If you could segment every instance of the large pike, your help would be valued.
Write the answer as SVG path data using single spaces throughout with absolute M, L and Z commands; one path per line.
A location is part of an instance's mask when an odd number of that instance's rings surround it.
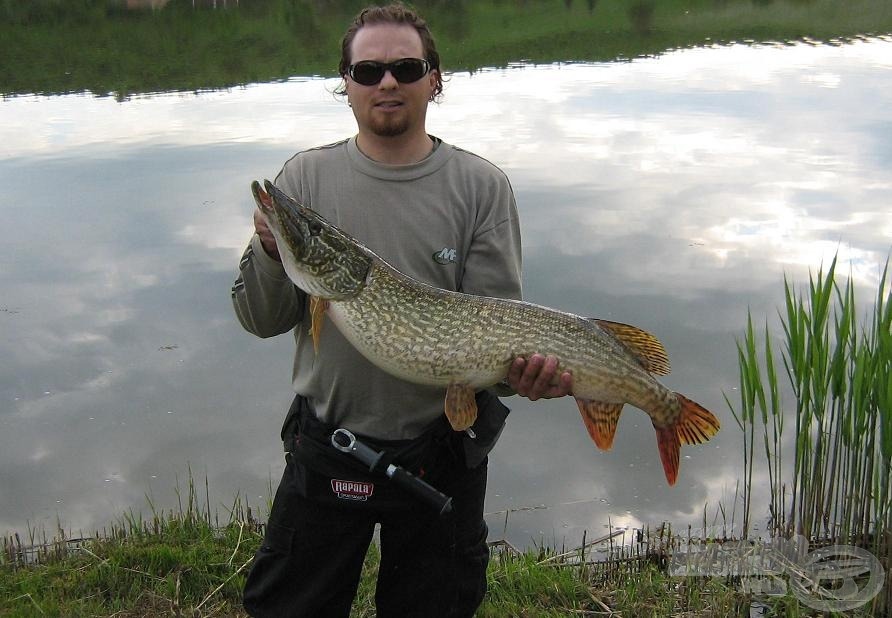
M 275 239 L 287 275 L 300 288 L 316 300 L 311 327 L 318 332 L 324 312 L 351 343 L 375 365 L 407 382 L 445 387 L 445 412 L 454 430 L 470 428 L 477 416 L 474 391 L 503 381 L 514 358 L 538 353 L 555 355 L 560 361 L 559 370 L 573 373 L 573 393 L 589 435 L 600 449 L 610 449 L 623 404 L 628 403 L 648 413 L 655 428 L 661 460 L 670 486 L 677 480 L 680 444 L 702 444 L 717 432 L 720 424 L 711 412 L 659 383 L 654 376 L 669 373 L 669 361 L 658 339 L 634 326 L 588 318 L 521 301 L 470 295 L 436 288 L 401 273 L 367 247 L 266 181 L 264 190 L 257 181 L 251 185 L 255 200 Z

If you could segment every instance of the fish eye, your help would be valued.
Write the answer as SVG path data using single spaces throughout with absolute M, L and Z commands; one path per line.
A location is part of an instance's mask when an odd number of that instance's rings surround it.
M 311 235 L 315 236 L 319 234 L 322 230 L 322 226 L 318 222 L 314 221 L 308 221 L 308 230 Z

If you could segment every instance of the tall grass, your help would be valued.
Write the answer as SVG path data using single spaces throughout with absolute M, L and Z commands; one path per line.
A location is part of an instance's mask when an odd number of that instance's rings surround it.
M 74 541 L 61 534 L 38 555 L 26 559 L 20 543 L 9 540 L 0 559 L 0 617 L 21 618 L 85 616 L 113 616 L 117 618 L 159 618 L 165 616 L 188 616 L 192 618 L 247 618 L 240 601 L 246 574 L 264 532 L 244 500 L 237 495 L 222 526 L 219 517 L 210 515 L 207 495 L 200 498 L 191 479 L 187 490 L 172 511 L 158 512 L 153 505 L 150 519 L 128 512 L 104 536 Z M 615 529 L 572 550 L 558 552 L 545 546 L 520 552 L 505 541 L 491 543 L 492 557 L 487 576 L 490 590 L 476 615 L 481 618 L 589 616 L 696 617 L 749 616 L 755 595 L 732 577 L 674 576 L 669 566 L 673 554 L 717 540 L 707 535 L 708 524 L 704 508 L 703 538 L 673 534 L 670 526 L 632 531 L 628 541 L 626 529 Z M 374 597 L 380 554 L 375 543 L 369 549 L 350 616 L 368 618 L 376 616 Z M 758 607 L 773 616 L 815 616 L 789 593 L 783 596 L 760 599 Z M 858 608 L 848 616 L 869 616 L 868 608 Z
M 262 527 L 245 500 L 238 494 L 230 505 L 223 505 L 229 517 L 222 525 L 218 513 L 212 516 L 207 492 L 203 506 L 190 472 L 187 489 L 182 493 L 177 483 L 177 508 L 158 512 L 150 500 L 151 518 L 129 511 L 120 516 L 116 523 L 90 537 L 72 539 L 60 527 L 52 540 L 47 542 L 45 532 L 29 531 L 30 544 L 23 544 L 18 535 L 4 537 L 0 565 L 0 616 L 114 616 L 118 617 L 237 615 L 244 579 L 262 535 Z
M 761 488 L 753 468 L 757 458 L 765 462 L 768 485 L 768 528 L 772 535 L 789 537 L 797 533 L 810 539 L 855 544 L 868 549 L 887 563 L 892 550 L 892 292 L 888 283 L 888 260 L 881 274 L 872 312 L 859 321 L 853 281 L 837 282 L 837 261 L 835 257 L 825 273 L 822 267 L 815 276 L 810 275 L 807 290 L 800 291 L 785 277 L 785 305 L 779 313 L 783 334 L 782 341 L 775 341 L 767 320 L 760 337 L 750 314 L 743 340 L 738 343 L 740 378 L 740 400 L 736 406 L 726 399 L 743 434 L 744 474 L 742 489 L 744 537 L 751 531 L 754 488 Z M 784 406 L 785 386 L 792 395 L 794 408 Z M 781 363 L 786 384 L 778 377 Z M 890 593 L 887 585 L 887 608 Z
M 262 527 L 242 498 L 236 496 L 225 524 L 210 514 L 208 496 L 199 496 L 191 479 L 176 508 L 164 513 L 153 509 L 150 519 L 129 512 L 101 536 L 74 542 L 61 534 L 36 555 L 26 558 L 19 543 L 9 541 L 0 559 L 0 616 L 22 618 L 84 616 L 113 616 L 117 618 L 159 618 L 163 616 L 246 618 L 240 599 L 247 570 L 262 537 Z M 526 616 L 612 615 L 621 616 L 739 616 L 748 615 L 749 597 L 719 578 L 704 583 L 696 579 L 680 580 L 666 573 L 667 552 L 685 541 L 673 536 L 667 527 L 652 534 L 641 531 L 633 545 L 616 544 L 613 539 L 626 531 L 614 530 L 573 550 L 560 552 L 544 547 L 520 552 L 506 542 L 494 542 L 488 574 L 489 592 L 477 615 L 483 618 Z M 356 618 L 375 617 L 374 595 L 380 556 L 377 545 L 372 544 L 366 557 L 359 589 L 350 614 Z

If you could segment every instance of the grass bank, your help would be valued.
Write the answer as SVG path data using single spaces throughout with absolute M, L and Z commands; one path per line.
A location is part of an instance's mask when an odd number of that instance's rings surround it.
M 68 539 L 60 533 L 55 540 L 29 547 L 16 537 L 6 538 L 0 561 L 0 617 L 112 616 L 122 618 L 174 616 L 205 617 L 243 617 L 241 592 L 253 555 L 262 540 L 262 523 L 236 499 L 227 524 L 220 526 L 199 506 L 191 487 L 189 499 L 180 510 L 143 519 L 127 513 L 102 539 Z M 773 616 L 820 616 L 789 593 L 773 596 L 758 595 L 733 576 L 685 577 L 671 575 L 670 560 L 673 549 L 698 543 L 694 539 L 673 537 L 666 527 L 654 532 L 642 531 L 635 544 L 615 545 L 610 535 L 563 553 L 543 547 L 520 552 L 504 542 L 491 543 L 492 559 L 488 573 L 489 591 L 478 617 L 588 616 L 645 617 L 686 616 L 749 616 L 754 603 Z M 374 588 L 378 559 L 377 547 L 370 547 L 352 616 L 374 617 Z M 871 616 L 869 605 L 845 616 Z

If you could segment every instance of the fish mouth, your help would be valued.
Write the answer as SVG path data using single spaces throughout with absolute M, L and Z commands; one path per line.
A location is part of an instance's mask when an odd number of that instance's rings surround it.
M 305 215 L 301 211 L 303 207 L 284 193 L 269 180 L 265 180 L 266 195 L 272 210 L 278 214 L 281 220 L 288 221 L 295 225 L 300 222 L 306 225 L 310 224 L 310 218 Z
M 280 254 L 285 248 L 295 256 L 299 258 L 305 243 L 305 235 L 304 230 L 310 222 L 299 212 L 300 207 L 269 180 L 265 180 L 263 188 L 258 181 L 252 182 L 252 191 L 257 205 L 277 239 L 277 244 L 283 242 L 287 243 L 288 247 L 280 247 Z
M 261 186 L 259 182 L 255 180 L 252 182 L 251 187 L 253 196 L 258 207 L 264 212 L 264 209 L 272 207 L 272 202 L 270 196 Z

